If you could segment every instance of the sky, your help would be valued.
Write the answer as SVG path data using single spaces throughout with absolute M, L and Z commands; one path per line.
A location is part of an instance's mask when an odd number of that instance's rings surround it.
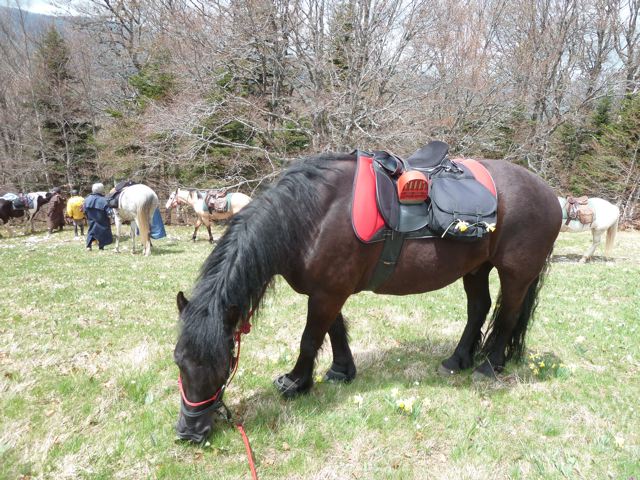
M 55 14 L 58 9 L 52 5 L 49 0 L 8 0 L 10 1 L 3 2 L 6 6 L 11 7 L 18 7 L 18 6 L 24 10 L 35 13 L 46 14 L 51 15 Z

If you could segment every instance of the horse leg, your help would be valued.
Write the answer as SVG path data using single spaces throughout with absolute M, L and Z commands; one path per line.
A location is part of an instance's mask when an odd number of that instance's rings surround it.
M 130 229 L 131 245 L 131 253 L 135 255 L 135 245 L 136 231 L 137 225 L 136 223 L 133 219 L 130 224 Z
M 356 368 L 348 341 L 348 334 L 345 320 L 341 312 L 340 312 L 328 331 L 332 349 L 333 357 L 332 365 L 326 373 L 324 379 L 331 381 L 338 381 L 349 382 L 355 378 L 356 374 Z
M 481 343 L 481 330 L 491 306 L 491 298 L 489 288 L 489 274 L 494 265 L 486 262 L 477 270 L 464 276 L 463 281 L 464 287 L 467 297 L 467 322 L 461 338 L 452 355 L 441 363 L 438 369 L 438 373 L 447 376 L 469 368 L 473 365 L 473 357 Z
M 212 234 L 211 228 L 211 224 L 210 222 L 208 226 L 207 224 L 207 229 L 209 236 L 209 243 L 211 244 L 215 243 Z
M 617 218 L 614 223 L 608 228 L 606 232 L 605 251 L 605 257 L 610 259 L 611 255 L 611 251 L 614 245 L 619 222 Z
M 197 237 L 197 232 L 202 222 L 201 218 L 197 217 L 199 218 L 196 220 L 194 231 L 192 235 L 192 241 L 195 242 Z
M 601 242 L 603 231 L 594 229 L 592 232 L 592 244 L 583 255 L 581 259 L 580 258 L 580 263 L 584 263 L 590 259 Z
M 116 241 L 114 253 L 120 253 L 119 246 L 120 242 L 121 226 L 122 225 L 121 221 L 117 215 L 116 215 L 114 221 L 115 219 L 116 233 Z
M 309 297 L 308 304 L 307 320 L 300 344 L 300 352 L 295 366 L 290 372 L 279 377 L 273 383 L 284 397 L 289 398 L 309 391 L 313 384 L 313 369 L 318 350 L 322 346 L 326 333 L 337 318 L 347 297 L 339 299 L 333 296 L 315 294 Z
M 533 278 L 514 272 L 507 272 L 499 270 L 501 289 L 500 296 L 497 301 L 483 350 L 486 360 L 474 370 L 473 379 L 479 379 L 488 378 L 493 379 L 503 370 L 506 362 L 512 358 L 519 361 L 524 351 L 524 341 L 528 325 L 536 306 L 538 290 L 542 274 Z

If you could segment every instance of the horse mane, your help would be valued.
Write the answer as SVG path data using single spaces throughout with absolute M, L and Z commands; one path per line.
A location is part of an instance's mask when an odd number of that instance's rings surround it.
M 203 265 L 189 302 L 182 313 L 182 339 L 187 343 L 194 358 L 210 363 L 223 361 L 229 357 L 229 335 L 241 320 L 246 319 L 252 309 L 257 313 L 263 295 L 274 276 L 286 268 L 292 255 L 303 248 L 317 228 L 316 222 L 320 215 L 319 187 L 334 188 L 327 177 L 329 172 L 337 169 L 336 161 L 354 160 L 353 155 L 339 154 L 325 154 L 305 159 L 295 164 L 283 173 L 275 185 L 263 192 L 232 218 L 226 231 Z M 232 325 L 224 325 L 231 308 L 234 312 Z

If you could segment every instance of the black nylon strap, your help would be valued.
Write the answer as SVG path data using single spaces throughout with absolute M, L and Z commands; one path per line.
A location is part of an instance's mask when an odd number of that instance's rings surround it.
M 404 233 L 391 230 L 384 230 L 384 243 L 383 248 L 373 273 L 366 288 L 368 290 L 374 291 L 386 281 L 391 275 L 395 269 L 398 259 L 400 255 L 406 234 Z

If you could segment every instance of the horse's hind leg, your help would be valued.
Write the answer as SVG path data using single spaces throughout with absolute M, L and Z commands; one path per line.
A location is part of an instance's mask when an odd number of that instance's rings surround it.
M 495 378 L 496 374 L 502 371 L 507 361 L 512 358 L 519 359 L 524 351 L 524 341 L 528 325 L 536 306 L 538 289 L 541 277 L 540 275 L 534 278 L 513 272 L 507 272 L 499 270 L 501 289 L 500 296 L 497 301 L 492 320 L 483 349 L 486 359 L 474 372 L 474 378 Z
M 341 312 L 340 312 L 328 331 L 331 343 L 333 358 L 332 365 L 325 375 L 325 380 L 340 381 L 349 382 L 355 378 L 356 374 L 356 368 L 348 341 L 348 335 L 345 321 Z
M 489 274 L 494 265 L 486 262 L 477 270 L 464 276 L 463 281 L 464 287 L 467 297 L 467 322 L 461 338 L 452 355 L 443 361 L 438 369 L 438 373 L 442 375 L 451 375 L 471 367 L 473 363 L 473 357 L 481 343 L 481 330 L 491 306 L 491 299 L 489 289 Z
M 130 234 L 132 247 L 131 248 L 131 253 L 135 255 L 135 246 L 136 230 L 137 226 L 136 222 L 132 220 L 130 224 Z
M 212 234 L 211 228 L 211 224 L 209 224 L 208 226 L 207 224 L 207 229 L 209 236 L 209 243 L 213 244 L 214 242 L 214 240 Z
M 592 230 L 592 244 L 587 250 L 581 258 L 580 263 L 584 263 L 590 259 L 593 255 L 598 246 L 600 245 L 603 232 L 603 230 Z
M 308 306 L 307 320 L 300 344 L 300 352 L 294 368 L 288 373 L 277 378 L 273 383 L 283 396 L 290 397 L 309 391 L 313 384 L 313 369 L 318 350 L 322 345 L 327 332 L 338 316 L 347 297 L 338 299 L 331 296 L 317 294 L 309 297 Z

